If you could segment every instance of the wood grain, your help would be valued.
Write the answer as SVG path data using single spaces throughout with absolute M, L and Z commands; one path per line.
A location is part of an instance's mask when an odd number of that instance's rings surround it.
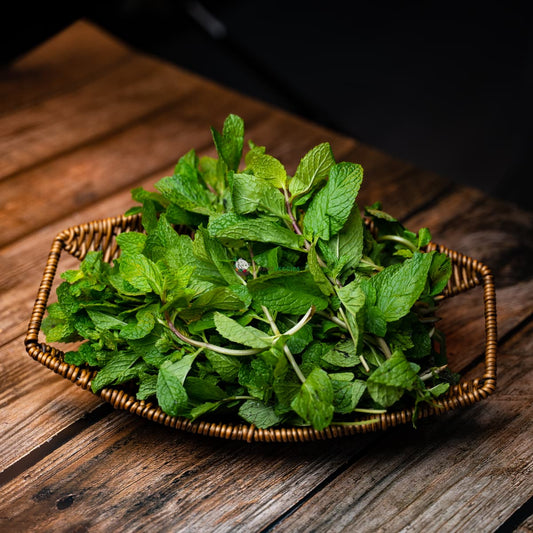
M 188 435 L 173 435 L 163 428 L 153 426 L 123 414 L 116 413 L 77 437 L 70 445 L 63 447 L 28 472 L 28 485 L 17 480 L 4 486 L 9 499 L 0 504 L 0 525 L 24 527 L 27 522 L 26 508 L 32 507 L 31 523 L 39 523 L 43 531 L 62 530 L 79 517 L 81 508 L 99 508 L 99 513 L 83 513 L 84 527 L 92 530 L 103 531 L 115 527 L 133 529 L 147 512 L 150 516 L 150 527 L 162 531 L 170 526 L 173 531 L 244 531 L 257 530 L 255 517 L 264 513 L 272 513 L 291 506 L 294 498 L 302 497 L 326 475 L 334 472 L 345 460 L 346 453 L 351 454 L 369 439 L 362 438 L 355 442 L 338 442 L 327 446 L 323 443 L 302 447 L 297 455 L 289 447 L 281 445 L 269 446 L 253 445 L 247 446 L 229 441 L 219 442 Z M 59 511 L 57 503 L 71 496 L 72 506 Z M 101 508 L 101 501 L 106 501 L 105 510 Z M 149 448 L 149 457 L 143 451 Z
M 6 144 L 0 143 L 5 180 L 0 181 L 0 289 L 0 427 L 2 437 L 0 523 L 1 531 L 97 531 L 122 530 L 223 531 L 423 531 L 495 530 L 531 497 L 531 357 L 533 333 L 531 294 L 531 234 L 533 215 L 445 180 L 367 146 L 136 53 L 82 21 L 12 66 L 0 84 L 0 123 Z M 328 442 L 280 445 L 247 444 L 199 437 L 165 428 L 124 412 L 102 410 L 98 398 L 50 372 L 27 356 L 21 340 L 53 236 L 66 226 L 121 213 L 131 204 L 129 189 L 140 184 L 150 189 L 190 147 L 212 154 L 209 126 L 219 126 L 230 111 L 242 115 L 247 124 L 248 136 L 281 159 L 292 174 L 302 154 L 321 141 L 330 140 L 337 159 L 361 162 L 366 173 L 359 199 L 360 207 L 382 199 L 384 208 L 413 229 L 430 226 L 434 240 L 486 262 L 496 273 L 499 333 L 504 340 L 499 350 L 499 381 L 496 395 L 471 407 L 419 422 L 418 430 L 407 427 Z M 446 331 L 454 369 L 480 376 L 483 345 L 480 288 L 443 304 L 441 327 Z M 176 90 L 171 95 L 164 93 L 165 82 Z M 74 259 L 65 259 L 62 268 L 74 266 Z
M 115 68 L 68 93 L 54 96 L 33 106 L 29 106 L 3 115 L 0 119 L 0 179 L 72 150 L 76 147 L 110 134 L 133 122 L 140 121 L 173 102 L 179 102 L 183 97 L 199 88 L 200 81 L 167 65 L 146 57 L 132 55 Z
M 132 54 L 129 48 L 102 30 L 93 25 L 83 21 L 78 21 L 1 71 L 0 76 L 0 115 L 25 106 L 33 105 L 48 97 L 70 91 L 110 70 Z
M 529 431 L 531 427 L 531 407 L 524 411 L 519 395 L 526 394 L 531 371 L 517 344 L 515 355 L 504 357 L 500 390 L 496 396 L 469 409 L 446 415 L 440 420 L 424 421 L 416 432 L 410 428 L 392 430 L 382 435 L 360 436 L 330 443 L 312 443 L 298 446 L 298 454 L 294 453 L 293 445 L 243 445 L 180 434 L 121 413 L 116 412 L 77 436 L 28 471 L 24 483 L 19 478 L 4 486 L 9 497 L 0 505 L 0 524 L 23 527 L 31 508 L 31 523 L 38 522 L 43 531 L 62 530 L 78 516 L 81 508 L 102 509 L 96 513 L 84 514 L 84 527 L 101 531 L 116 527 L 131 527 L 143 512 L 149 512 L 151 527 L 164 529 L 170 520 L 174 531 L 255 531 L 267 526 L 285 513 L 293 513 L 274 530 L 307 531 L 340 531 L 357 525 L 359 531 L 399 530 L 416 519 L 425 531 L 454 531 L 464 523 L 493 525 L 506 518 L 501 512 L 503 501 L 522 503 L 528 494 Z M 475 495 L 482 487 L 484 496 L 477 515 L 462 501 L 466 494 Z M 501 510 L 497 518 L 487 516 L 487 506 Z M 510 384 L 515 387 L 511 393 L 504 391 Z M 309 491 L 322 489 L 308 499 Z M 499 461 L 487 461 L 496 454 Z M 531 339 L 529 330 L 523 338 Z
M 485 263 L 494 271 L 497 288 L 512 284 L 517 281 L 532 277 L 533 251 L 533 212 L 525 211 L 514 205 L 491 198 L 474 189 L 463 187 L 457 187 L 441 198 L 439 202 L 408 220 L 413 227 L 426 226 L 430 228 L 436 241 L 473 257 Z
M 272 531 L 343 531 L 357 526 L 358 531 L 397 531 L 408 529 L 415 531 L 493 531 L 533 494 L 533 480 L 530 467 L 532 418 L 531 365 L 525 356 L 530 353 L 532 329 L 528 328 L 521 337 L 523 342 L 514 342 L 512 355 L 503 345 L 499 373 L 500 381 L 497 393 L 488 400 L 465 410 L 446 414 L 441 423 L 424 422 L 416 433 L 404 428 L 391 431 L 373 447 L 318 494 L 307 500 Z

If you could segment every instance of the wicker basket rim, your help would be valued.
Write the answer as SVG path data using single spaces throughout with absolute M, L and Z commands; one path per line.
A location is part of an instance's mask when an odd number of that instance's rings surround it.
M 81 260 L 91 248 L 105 251 L 104 259 L 111 261 L 118 249 L 112 237 L 123 231 L 141 230 L 140 215 L 125 216 L 121 215 L 93 221 L 73 226 L 60 232 L 54 240 L 49 254 L 25 338 L 26 351 L 35 360 L 84 389 L 90 391 L 91 382 L 98 370 L 92 370 L 68 364 L 63 361 L 63 352 L 52 346 L 38 341 L 39 332 L 62 250 Z M 262 429 L 243 423 L 237 424 L 190 420 L 182 417 L 172 417 L 150 402 L 140 401 L 120 387 L 106 387 L 96 394 L 117 409 L 125 410 L 164 425 L 197 434 L 235 440 L 270 442 L 302 442 L 329 439 L 359 433 L 374 432 L 410 422 L 414 414 L 414 408 L 360 417 L 357 425 L 331 425 L 320 432 L 309 427 L 281 427 Z M 451 388 L 436 406 L 424 406 L 418 410 L 417 420 L 476 403 L 485 398 L 496 389 L 496 351 L 497 341 L 496 318 L 496 300 L 493 278 L 489 268 L 477 260 L 438 244 L 430 242 L 426 251 L 436 250 L 450 257 L 453 267 L 453 274 L 443 298 L 452 297 L 479 285 L 483 287 L 484 316 L 485 320 L 485 369 L 482 377 L 462 382 Z

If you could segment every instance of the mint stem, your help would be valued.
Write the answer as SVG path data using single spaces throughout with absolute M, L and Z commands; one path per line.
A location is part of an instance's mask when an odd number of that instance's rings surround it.
M 306 379 L 304 375 L 298 365 L 293 355 L 290 350 L 286 344 L 284 344 L 283 349 L 286 356 L 294 370 L 299 379 L 303 383 L 305 383 Z M 281 335 L 281 334 L 269 310 L 265 306 L 261 306 L 263 311 L 268 320 L 274 334 L 277 335 Z
M 301 230 L 298 225 L 293 213 L 289 195 L 287 188 L 283 188 L 283 190 L 285 198 L 286 208 L 290 218 L 294 231 L 299 235 L 303 235 L 302 231 Z
M 388 360 L 389 359 L 390 359 L 392 355 L 391 351 L 389 347 L 383 337 L 376 337 L 379 346 L 381 350 Z
M 378 422 L 381 420 L 378 418 L 373 418 L 371 419 L 358 421 L 350 422 L 332 422 L 331 425 L 340 426 L 360 426 L 373 424 Z
M 242 350 L 226 348 L 209 343 L 188 338 L 179 331 L 174 325 L 167 313 L 165 313 L 166 322 L 170 330 L 182 341 L 193 346 L 200 348 L 208 349 L 215 352 L 227 355 L 238 356 L 247 356 L 257 354 L 265 349 L 254 349 Z
M 411 242 L 405 238 L 398 235 L 384 235 L 377 238 L 377 241 L 394 241 L 404 245 L 407 248 L 414 252 L 416 252 L 417 251 L 417 247 Z
M 348 328 L 345 322 L 341 320 L 337 317 L 321 311 L 316 313 L 317 314 L 326 318 L 344 329 L 348 330 Z
M 282 334 L 289 336 L 294 334 L 302 328 L 312 317 L 315 311 L 315 306 L 311 306 L 304 316 L 297 322 L 297 324 Z

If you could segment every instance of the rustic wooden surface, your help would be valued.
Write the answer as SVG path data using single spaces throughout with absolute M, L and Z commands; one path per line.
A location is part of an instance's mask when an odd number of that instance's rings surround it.
M 220 87 L 204 79 L 131 50 L 88 23 L 80 21 L 0 73 L 0 379 L 0 531 L 371 531 L 532 531 L 532 426 L 533 278 L 533 214 L 452 183 L 360 143 Z M 230 111 L 244 117 L 248 138 L 265 145 L 293 171 L 301 154 L 319 142 L 329 140 L 337 158 L 359 162 L 366 168 L 360 204 L 382 200 L 385 207 L 411 227 L 430 226 L 436 241 L 487 263 L 496 277 L 499 337 L 497 393 L 474 406 L 421 422 L 417 430 L 408 427 L 327 442 L 300 444 L 249 444 L 199 437 L 171 430 L 126 413 L 115 411 L 95 397 L 49 371 L 28 357 L 23 346 L 24 333 L 53 236 L 62 229 L 78 223 L 123 213 L 131 204 L 129 189 L 142 184 L 148 188 L 171 169 L 178 157 L 193 146 L 202 153 L 211 153 L 209 125 L 219 126 Z M 483 323 L 480 291 L 475 290 L 446 303 L 442 313 L 454 370 L 478 377 L 483 355 Z M 75 259 L 63 258 L 59 268 L 73 267 Z

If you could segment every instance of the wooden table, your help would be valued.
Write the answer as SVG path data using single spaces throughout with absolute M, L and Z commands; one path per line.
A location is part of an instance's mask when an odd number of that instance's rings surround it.
M 370 147 L 233 92 L 177 68 L 131 50 L 88 23 L 79 22 L 3 71 L 0 89 L 0 291 L 0 440 L 1 531 L 141 531 L 482 531 L 533 531 L 533 520 L 529 515 L 533 491 L 531 354 L 533 347 L 532 215 L 390 157 Z M 32 360 L 25 352 L 23 338 L 51 243 L 58 231 L 78 223 L 123 213 L 131 204 L 129 189 L 141 185 L 150 188 L 192 146 L 202 153 L 213 154 L 208 126 L 219 126 L 230 111 L 244 117 L 249 137 L 286 162 L 290 174 L 303 153 L 323 140 L 330 140 L 337 159 L 360 162 L 366 170 L 360 205 L 382 200 L 385 208 L 413 228 L 429 226 L 436 241 L 483 261 L 494 271 L 497 289 L 499 342 L 497 393 L 473 406 L 422 421 L 416 431 L 407 425 L 384 432 L 304 444 L 253 444 L 197 436 L 167 428 L 113 408 Z M 480 292 L 476 290 L 443 307 L 443 324 L 455 370 L 475 376 L 483 359 L 483 322 Z M 61 266 L 74 266 L 73 258 Z

